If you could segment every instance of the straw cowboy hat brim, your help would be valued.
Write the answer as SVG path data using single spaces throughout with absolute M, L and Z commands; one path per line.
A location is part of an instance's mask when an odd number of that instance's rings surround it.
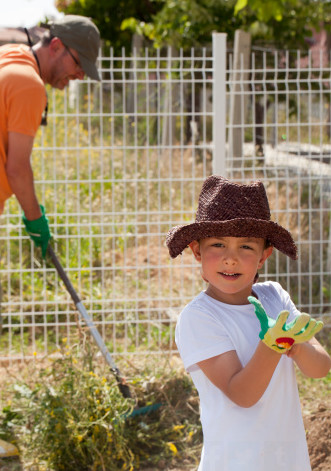
M 193 240 L 199 240 L 208 237 L 251 237 L 267 239 L 274 247 L 282 252 L 293 260 L 297 260 L 297 249 L 291 234 L 284 228 L 278 224 L 270 220 L 264 220 L 252 218 L 236 218 L 231 220 L 221 221 L 203 221 L 185 225 L 180 225 L 176 226 L 169 231 L 166 238 L 166 243 L 168 247 L 170 256 L 173 258 L 177 257 Z
M 293 259 L 297 259 L 297 249 L 291 234 L 284 228 L 271 220 L 268 200 L 263 183 L 258 181 L 245 185 L 234 183 L 219 175 L 212 175 L 204 181 L 199 197 L 198 208 L 195 220 L 192 224 L 176 226 L 167 233 L 166 242 L 172 259 L 179 255 L 192 241 L 214 236 L 225 237 L 253 237 L 266 239 L 276 248 Z

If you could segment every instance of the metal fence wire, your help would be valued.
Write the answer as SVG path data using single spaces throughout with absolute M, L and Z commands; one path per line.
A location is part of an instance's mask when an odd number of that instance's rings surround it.
M 214 171 L 242 183 L 260 178 L 266 186 L 273 218 L 291 231 L 299 247 L 299 261 L 295 262 L 276 252 L 269 261 L 260 277 L 279 281 L 290 293 L 298 308 L 330 322 L 331 306 L 330 175 L 330 67 L 298 52 L 252 51 L 248 67 L 242 56 L 227 50 L 225 34 L 214 34 L 212 49 L 192 49 L 188 54 L 181 51 L 135 50 L 132 56 L 115 57 L 110 50 L 98 57 L 102 82 L 77 81 L 64 92 L 50 91 L 49 126 L 40 129 L 35 140 L 32 161 L 39 200 L 45 206 L 54 238 L 53 246 L 71 281 L 110 349 L 116 355 L 175 353 L 174 329 L 178 313 L 203 287 L 198 267 L 187 249 L 178 259 L 170 260 L 164 238 L 170 227 L 194 220 L 198 197 L 203 180 Z M 24 230 L 18 201 L 12 196 L 0 220 L 0 274 L 3 292 L 0 359 L 19 359 L 56 353 L 65 337 L 69 345 L 77 339 L 78 315 L 50 260 L 43 261 Z

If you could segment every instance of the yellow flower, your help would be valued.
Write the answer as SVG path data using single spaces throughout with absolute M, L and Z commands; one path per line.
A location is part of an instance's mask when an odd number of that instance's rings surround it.
M 193 437 L 194 432 L 191 430 L 188 435 L 187 440 L 187 442 L 190 442 L 192 439 L 192 435 Z
M 178 432 L 184 428 L 184 425 L 176 425 L 173 427 L 173 431 Z
M 78 435 L 77 438 L 77 439 L 80 443 L 83 439 L 83 436 L 82 435 Z
M 65 336 L 62 340 L 63 343 L 66 343 L 67 342 L 67 338 Z
M 177 448 L 176 447 L 173 442 L 168 442 L 167 445 L 172 453 L 174 454 L 172 455 L 176 455 L 178 452 Z

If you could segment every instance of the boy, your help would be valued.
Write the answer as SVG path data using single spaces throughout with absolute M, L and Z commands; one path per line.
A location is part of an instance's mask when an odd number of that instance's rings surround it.
M 195 224 L 175 226 L 167 235 L 167 244 L 171 257 L 175 258 L 189 245 L 197 261 L 201 263 L 201 275 L 209 286 L 185 307 L 179 318 L 176 329 L 176 342 L 182 359 L 199 393 L 204 441 L 199 471 L 311 471 L 302 418 L 293 362 L 308 376 L 317 378 L 327 375 L 331 365 L 330 357 L 313 335 L 321 329 L 323 324 L 297 311 L 288 294 L 277 282 L 257 283 L 257 272 L 275 248 L 293 259 L 297 259 L 297 249 L 290 233 L 270 219 L 269 205 L 263 184 L 259 182 L 241 186 L 214 174 L 206 180 L 201 190 Z M 276 321 L 279 312 L 289 310 L 289 324 L 285 324 L 288 313 L 282 312 Z

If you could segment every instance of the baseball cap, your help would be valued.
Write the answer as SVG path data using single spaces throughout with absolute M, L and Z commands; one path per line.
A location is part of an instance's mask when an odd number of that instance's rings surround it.
M 92 79 L 100 81 L 100 77 L 95 64 L 98 54 L 100 42 L 100 33 L 97 27 L 89 18 L 78 15 L 66 15 L 63 17 L 55 20 L 46 24 L 42 24 L 42 26 L 50 30 L 51 36 L 57 37 L 62 41 L 64 45 L 77 51 L 82 69 Z

